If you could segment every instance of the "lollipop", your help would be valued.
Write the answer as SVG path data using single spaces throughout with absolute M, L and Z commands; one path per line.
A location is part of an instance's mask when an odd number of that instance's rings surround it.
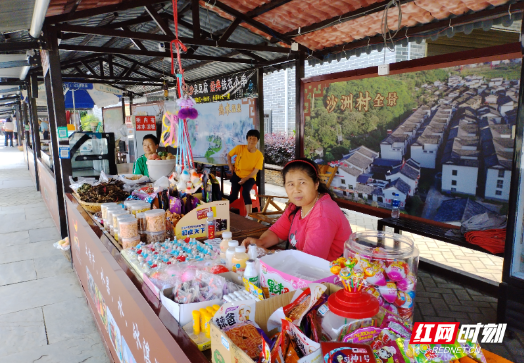
M 416 278 L 413 273 L 409 273 L 406 278 L 401 280 L 397 282 L 397 287 L 398 289 L 406 292 L 415 290 L 416 280 Z
M 370 262 L 366 268 L 364 269 L 364 273 L 366 276 L 366 282 L 373 285 L 382 286 L 386 285 L 386 280 L 384 272 L 384 270 L 378 262 Z
M 390 281 L 384 286 L 379 286 L 378 289 L 385 301 L 389 303 L 393 303 L 397 298 L 397 288 L 395 282 Z

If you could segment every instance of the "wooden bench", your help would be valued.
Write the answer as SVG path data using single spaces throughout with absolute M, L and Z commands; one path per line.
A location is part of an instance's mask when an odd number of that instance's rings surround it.
M 431 225 L 432 224 L 417 221 L 403 218 L 385 218 L 378 220 L 377 229 L 380 231 L 384 231 L 384 227 L 390 227 L 394 229 L 394 233 L 401 234 L 401 231 L 405 231 L 426 237 L 438 240 L 459 246 L 486 253 L 491 254 L 492 253 L 474 244 L 468 243 L 463 236 L 452 236 L 446 235 L 446 232 L 453 228 L 448 228 Z M 503 257 L 503 254 L 496 254 L 496 256 Z

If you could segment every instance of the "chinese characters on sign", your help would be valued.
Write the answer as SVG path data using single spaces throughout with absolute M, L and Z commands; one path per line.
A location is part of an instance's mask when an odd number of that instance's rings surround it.
M 156 131 L 156 117 L 154 116 L 136 116 L 135 119 L 136 124 L 135 126 L 137 131 Z
M 182 235 L 185 236 L 191 236 L 206 232 L 205 231 L 205 225 L 203 224 L 199 224 L 201 225 L 196 225 L 186 226 L 182 227 Z
M 326 102 L 326 110 L 330 113 L 334 111 L 340 101 L 340 110 L 345 111 L 354 112 L 352 111 L 367 112 L 371 107 L 376 108 L 380 108 L 385 106 L 390 107 L 396 107 L 398 98 L 397 92 L 388 92 L 387 96 L 377 93 L 373 98 L 368 90 L 364 92 L 358 92 L 358 95 L 350 94 L 341 96 L 340 100 L 334 95 L 333 94 L 327 97 Z
M 481 334 L 482 338 L 481 343 L 502 343 L 507 324 L 464 324 L 459 328 L 460 323 L 437 323 L 432 322 L 428 323 L 414 323 L 413 333 L 411 337 L 410 344 L 454 344 L 456 339 L 460 343 L 464 343 L 468 340 L 473 343 L 477 343 Z M 459 332 L 458 337 L 456 332 Z
M 220 104 L 219 107 L 219 115 L 228 115 L 231 113 L 240 113 L 241 111 L 241 104 L 232 104 L 226 103 L 225 107 L 223 104 Z
M 251 71 L 231 75 L 221 78 L 207 80 L 189 85 L 189 94 L 192 96 L 196 103 L 203 103 L 246 98 L 252 98 L 257 97 L 257 83 L 256 72 Z

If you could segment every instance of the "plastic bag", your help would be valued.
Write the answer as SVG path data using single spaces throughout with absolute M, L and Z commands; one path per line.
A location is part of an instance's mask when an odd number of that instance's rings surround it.
M 88 184 L 93 186 L 99 183 L 98 182 L 96 179 L 92 178 L 88 178 L 78 177 L 76 182 L 72 179 L 74 178 L 70 176 L 69 178 L 70 184 L 71 189 L 76 192 L 78 188 L 79 188 L 84 184 Z
M 476 215 L 466 220 L 461 223 L 461 232 L 464 234 L 470 231 L 475 231 L 493 229 L 506 229 L 507 220 L 505 216 L 499 215 L 495 213 L 486 212 L 481 214 Z
M 69 237 L 66 237 L 66 238 L 57 242 L 53 244 L 53 248 L 54 247 L 61 250 L 69 250 L 70 248 Z
M 127 185 L 134 186 L 145 183 L 150 182 L 150 181 L 149 177 L 141 175 L 129 174 L 123 174 L 116 176 Z M 133 179 L 137 177 L 140 177 L 136 179 Z
M 170 185 L 170 181 L 169 180 L 166 176 L 162 176 L 162 177 L 155 181 L 154 184 L 155 189 L 158 188 L 162 189 L 160 190 L 168 189 Z

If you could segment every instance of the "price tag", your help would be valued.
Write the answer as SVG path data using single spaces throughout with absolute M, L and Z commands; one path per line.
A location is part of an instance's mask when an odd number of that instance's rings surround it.
M 58 134 L 58 138 L 61 139 L 68 139 L 68 131 L 67 127 L 59 127 L 57 128 Z
M 70 147 L 68 146 L 59 146 L 59 158 L 62 159 L 70 159 Z

